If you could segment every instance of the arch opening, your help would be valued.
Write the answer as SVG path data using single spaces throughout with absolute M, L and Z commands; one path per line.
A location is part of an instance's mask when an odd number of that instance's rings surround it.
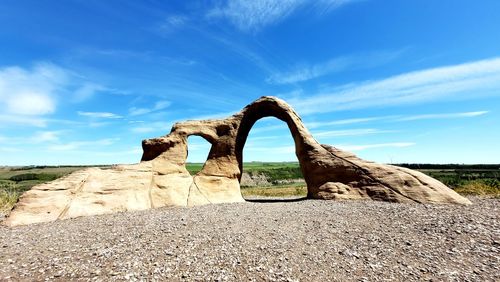
M 241 166 L 240 169 L 242 172 L 240 185 L 243 198 L 248 201 L 260 202 L 279 201 L 295 201 L 307 198 L 307 186 L 304 180 L 299 162 L 295 153 L 295 141 L 291 133 L 289 126 L 282 119 L 271 116 L 266 117 L 258 117 L 250 126 L 242 147 L 239 162 Z
M 201 171 L 208 158 L 212 145 L 206 138 L 200 135 L 191 135 L 187 137 L 187 156 L 185 165 L 188 172 L 192 175 L 194 175 Z

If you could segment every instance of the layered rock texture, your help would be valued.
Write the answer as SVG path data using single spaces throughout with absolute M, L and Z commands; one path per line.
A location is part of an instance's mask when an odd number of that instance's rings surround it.
M 8 225 L 16 225 L 121 211 L 146 209 L 165 206 L 190 206 L 214 203 L 244 202 L 240 192 L 240 182 L 243 164 L 243 148 L 250 130 L 257 120 L 269 116 L 278 118 L 287 124 L 294 139 L 296 154 L 307 186 L 309 198 L 332 200 L 374 200 L 398 202 L 471 204 L 469 200 L 459 195 L 440 182 L 422 173 L 404 168 L 365 161 L 352 154 L 327 145 L 319 144 L 304 126 L 299 116 L 286 102 L 274 97 L 262 97 L 247 106 L 240 112 L 225 119 L 193 121 L 188 121 L 175 124 L 167 136 L 142 141 L 143 155 L 140 164 L 121 166 L 106 170 L 94 168 L 76 172 L 62 179 L 37 186 L 25 193 L 4 223 Z M 212 144 L 207 160 L 201 171 L 192 177 L 185 168 L 188 151 L 187 138 L 192 135 L 201 136 Z

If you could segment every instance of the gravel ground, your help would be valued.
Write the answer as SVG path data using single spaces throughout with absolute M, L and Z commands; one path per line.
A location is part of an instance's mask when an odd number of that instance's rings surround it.
M 281 202 L 253 202 L 204 206 L 191 208 L 168 208 L 90 217 L 12 228 L 0 227 L 1 250 L 0 265 L 0 279 L 25 280 L 66 280 L 70 279 L 91 280 L 223 280 L 314 281 L 380 281 L 385 280 L 474 281 L 500 281 L 500 224 L 499 199 L 470 198 L 475 204 L 468 207 L 444 205 L 399 204 L 380 202 L 339 202 L 312 200 Z

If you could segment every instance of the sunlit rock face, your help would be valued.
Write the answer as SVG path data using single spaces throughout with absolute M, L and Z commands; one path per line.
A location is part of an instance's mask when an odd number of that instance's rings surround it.
M 461 196 L 437 180 L 414 170 L 365 161 L 348 152 L 342 151 L 332 146 L 319 144 L 308 131 L 295 111 L 284 100 L 265 96 L 255 101 L 236 114 L 225 119 L 192 121 L 187 121 L 175 124 L 168 135 L 142 141 L 143 155 L 140 164 L 117 166 L 111 169 L 92 168 L 79 171 L 52 182 L 36 186 L 24 193 L 4 224 L 12 226 L 84 216 L 169 206 L 190 206 L 244 201 L 240 192 L 240 182 L 243 164 L 243 149 L 250 130 L 257 120 L 269 116 L 278 118 L 287 124 L 294 139 L 296 154 L 307 186 L 309 198 L 332 200 L 374 200 L 400 202 L 470 204 L 469 200 Z M 211 143 L 209 155 L 201 171 L 192 177 L 184 167 L 188 153 L 187 138 L 192 135 L 201 136 Z
M 144 153 L 141 161 L 152 161 L 154 167 L 167 167 L 175 171 L 185 170 L 184 165 L 187 154 L 186 141 L 190 135 L 199 135 L 212 144 L 208 158 L 201 172 L 194 176 L 194 180 L 189 190 L 196 193 L 190 201 L 191 194 L 189 192 L 187 203 L 198 204 L 241 200 L 239 182 L 241 176 L 243 161 L 242 152 L 249 132 L 257 120 L 270 116 L 278 118 L 287 124 L 294 139 L 296 153 L 308 190 L 308 197 L 320 199 L 365 199 L 400 202 L 471 204 L 466 198 L 462 197 L 440 182 L 422 173 L 404 168 L 365 161 L 352 154 L 327 145 L 319 144 L 306 129 L 297 113 L 284 101 L 274 97 L 262 97 L 246 107 L 240 112 L 226 119 L 198 121 L 189 121 L 175 124 L 170 134 L 165 137 L 143 140 Z M 158 163 L 169 163 L 162 166 Z

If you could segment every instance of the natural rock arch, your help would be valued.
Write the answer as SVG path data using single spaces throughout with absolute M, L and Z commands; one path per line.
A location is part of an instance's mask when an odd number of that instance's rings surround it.
M 209 144 L 208 146 L 208 150 L 204 151 L 204 162 L 202 168 L 202 170 L 205 163 L 208 158 L 210 151 L 212 147 L 213 143 L 207 139 L 207 138 L 197 134 L 191 134 L 193 135 L 186 136 L 187 146 L 185 162 L 186 164 L 188 161 L 188 159 L 192 150 L 190 150 L 190 140 L 189 142 L 190 137 L 199 137 L 200 140 L 204 140 L 201 142 L 205 142 Z
M 243 113 L 236 137 L 236 157 L 240 171 L 243 171 L 243 150 L 250 131 L 258 120 L 267 117 L 273 117 L 280 120 L 286 124 L 294 141 L 295 147 L 295 153 L 299 161 L 300 168 L 306 160 L 301 158 L 304 154 L 302 152 L 306 143 L 306 137 L 312 137 L 300 120 L 300 119 L 293 109 L 286 104 L 281 103 L 280 104 L 276 98 L 268 97 L 263 97 L 243 109 Z
M 226 201 L 228 196 L 232 201 L 242 201 L 239 183 L 243 167 L 243 149 L 249 133 L 255 122 L 264 117 L 274 117 L 281 120 L 287 124 L 295 143 L 297 157 L 303 173 L 304 163 L 309 161 L 305 152 L 317 142 L 303 125 L 299 117 L 291 107 L 283 101 L 273 97 L 262 97 L 246 107 L 240 112 L 226 119 L 201 121 L 188 121 L 175 124 L 169 135 L 159 138 L 144 140 L 143 145 L 144 153 L 141 161 L 151 161 L 159 164 L 152 166 L 164 169 L 166 160 L 176 160 L 172 156 L 187 155 L 187 150 L 182 145 L 187 138 L 192 135 L 201 136 L 212 144 L 208 157 L 201 171 L 193 177 L 193 184 L 189 189 L 188 198 L 194 193 L 196 200 L 188 201 L 188 205 L 194 205 L 219 201 Z M 213 190 L 220 190 L 214 186 L 222 184 L 228 188 L 224 193 L 219 192 L 213 195 Z M 181 167 L 185 166 L 185 160 L 175 162 Z M 311 191 L 307 195 L 314 197 Z
M 212 144 L 208 158 L 202 170 L 194 178 L 195 187 L 190 187 L 188 191 L 199 191 L 205 198 L 187 202 L 193 205 L 216 201 L 227 201 L 226 196 L 233 201 L 240 201 L 236 195 L 240 195 L 239 181 L 241 176 L 243 162 L 242 153 L 249 132 L 256 121 L 264 117 L 273 116 L 285 122 L 289 128 L 295 143 L 296 154 L 308 188 L 308 197 L 320 199 L 367 199 L 400 202 L 441 202 L 469 204 L 468 200 L 460 196 L 440 182 L 419 172 L 404 168 L 365 161 L 350 153 L 342 151 L 331 146 L 319 144 L 306 129 L 297 113 L 285 102 L 277 98 L 265 96 L 248 105 L 240 112 L 226 119 L 182 122 L 174 125 L 170 134 L 164 137 L 143 141 L 144 154 L 142 161 L 162 162 L 176 160 L 171 156 L 180 154 L 183 148 L 165 144 L 175 144 L 193 134 L 205 136 Z M 224 183 L 226 190 L 222 192 L 216 185 Z M 180 167 L 185 164 L 181 162 L 176 162 Z
M 404 168 L 365 161 L 348 152 L 342 151 L 331 146 L 319 144 L 306 129 L 297 113 L 286 102 L 274 97 L 261 97 L 238 113 L 225 119 L 194 121 L 187 121 L 175 124 L 167 136 L 142 141 L 143 153 L 141 163 L 133 165 L 122 165 L 106 170 L 91 168 L 73 173 L 68 176 L 46 184 L 38 185 L 24 193 L 9 216 L 3 223 L 9 226 L 59 220 L 68 218 L 133 210 L 141 210 L 166 206 L 191 206 L 213 203 L 244 202 L 240 190 L 240 184 L 243 162 L 242 152 L 249 132 L 256 121 L 264 117 L 273 116 L 287 123 L 295 143 L 296 153 L 307 186 L 309 198 L 322 199 L 378 200 L 396 202 L 441 203 L 470 204 L 469 200 L 461 196 L 440 182 L 422 173 Z M 193 134 L 205 138 L 211 145 L 208 157 L 201 171 L 192 177 L 187 171 L 185 165 L 187 157 L 187 138 Z

